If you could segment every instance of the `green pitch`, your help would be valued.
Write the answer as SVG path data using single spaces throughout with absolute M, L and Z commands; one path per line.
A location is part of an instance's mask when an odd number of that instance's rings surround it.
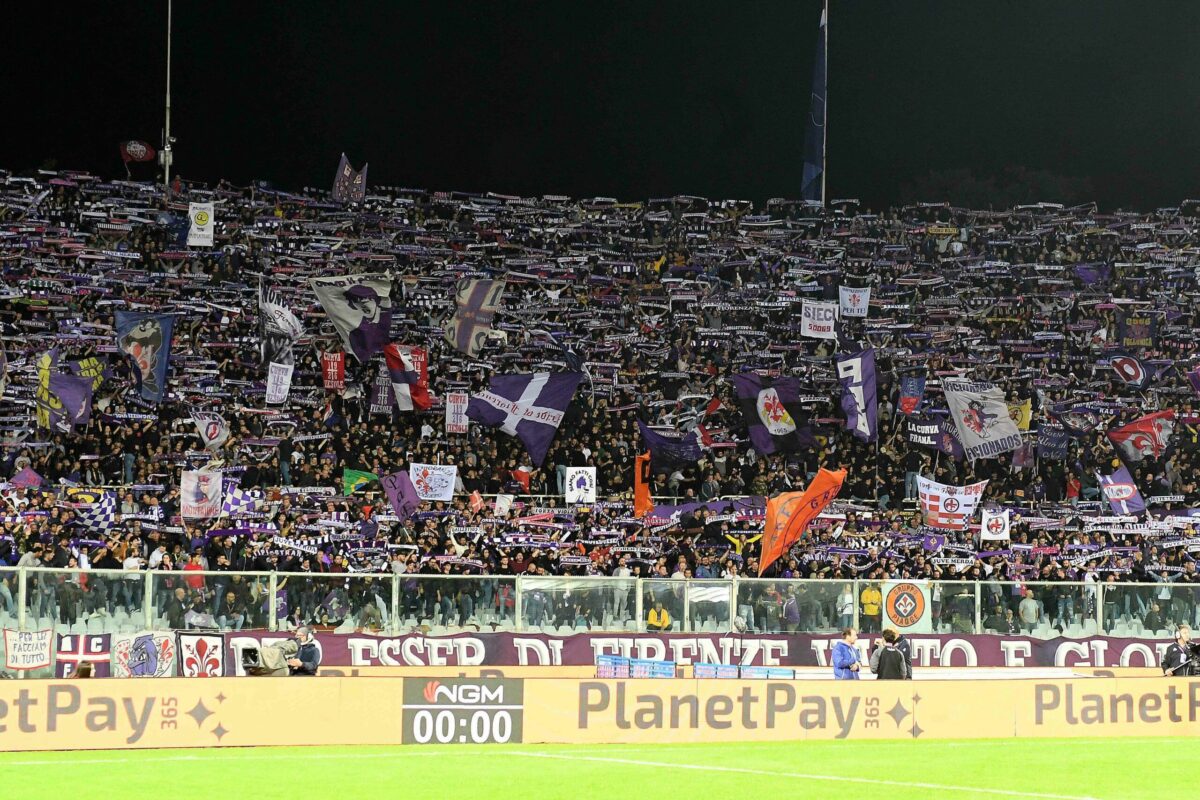
M 335 797 L 344 800 L 390 796 L 429 800 L 531 798 L 573 800 L 636 798 L 804 797 L 813 798 L 884 797 L 893 800 L 936 798 L 950 800 L 1010 798 L 1132 800 L 1192 793 L 1181 774 L 1191 769 L 1200 750 L 1200 739 L 1122 739 L 917 741 L 613 746 L 366 747 L 275 748 L 0 754 L 0 786 L 4 800 L 56 797 L 161 797 L 178 800 L 236 797 L 257 800 Z

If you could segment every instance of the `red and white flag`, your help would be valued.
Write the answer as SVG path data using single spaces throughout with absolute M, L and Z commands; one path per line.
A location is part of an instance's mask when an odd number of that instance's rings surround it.
M 429 392 L 427 365 L 427 351 L 423 348 L 390 343 L 383 349 L 388 371 L 395 396 L 397 406 L 401 411 L 428 410 L 432 405 L 432 399 Z
M 961 487 L 947 485 L 922 477 L 918 475 L 918 486 L 921 508 L 925 517 L 925 524 L 932 528 L 956 530 L 964 530 L 972 518 L 988 482 L 987 480 Z
M 1130 462 L 1139 462 L 1148 456 L 1158 458 L 1166 452 L 1175 424 L 1175 411 L 1167 410 L 1142 417 L 1125 426 L 1109 431 L 1107 435 L 1123 460 Z
M 155 149 L 147 143 L 136 140 L 122 142 L 119 147 L 120 153 L 124 162 L 145 162 L 154 160 L 156 153 Z

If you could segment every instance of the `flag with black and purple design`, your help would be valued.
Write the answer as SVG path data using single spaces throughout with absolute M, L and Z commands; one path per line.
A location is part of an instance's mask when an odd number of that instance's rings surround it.
M 1099 282 L 1106 282 L 1111 272 L 1111 266 L 1101 263 L 1094 264 L 1085 264 L 1075 265 L 1074 269 L 1076 274 L 1085 284 L 1090 285 Z
M 502 280 L 463 280 L 458 283 L 456 293 L 456 311 L 445 330 L 445 341 L 470 357 L 475 357 L 485 344 L 507 283 Z
M 799 380 L 793 377 L 773 379 L 749 371 L 729 377 L 735 387 L 749 436 L 755 450 L 762 455 L 779 451 L 786 452 L 816 448 L 818 444 L 799 404 Z
M 1131 475 L 1126 467 L 1123 466 L 1108 476 L 1097 474 L 1100 488 L 1115 514 L 1120 515 L 1135 515 L 1143 513 L 1146 509 L 1146 504 L 1135 484 Z
M 361 171 L 354 171 L 347 157 L 343 152 L 340 159 L 333 185 L 332 198 L 335 202 L 361 202 L 365 197 L 366 184 L 368 165 L 364 165 Z
M 908 375 L 900 378 L 900 394 L 898 406 L 901 413 L 908 415 L 919 413 L 921 409 L 926 385 L 926 375 Z
M 155 403 L 162 402 L 166 394 L 168 370 L 174 317 L 168 314 L 154 314 L 124 311 L 116 311 L 115 324 L 118 349 L 132 360 L 140 386 L 140 396 L 144 399 Z
M 1137 389 L 1144 389 L 1154 378 L 1155 374 L 1142 359 L 1132 354 L 1123 352 L 1112 355 L 1109 360 L 1109 366 L 1122 382 Z
M 384 349 L 388 341 L 392 317 L 391 278 L 385 274 L 372 274 L 314 278 L 310 278 L 309 283 L 341 339 L 347 352 L 351 352 L 360 363 L 365 363 L 370 357 Z
M 643 438 L 651 454 L 652 468 L 657 469 L 670 469 L 694 464 L 704 455 L 699 443 L 697 433 L 693 432 L 683 435 L 668 436 L 653 430 L 639 419 L 638 425 Z
M 489 382 L 489 390 L 471 395 L 467 409 L 467 416 L 485 426 L 496 427 L 511 436 L 518 436 L 524 444 L 535 466 L 541 466 L 583 375 L 575 372 L 559 372 L 493 376 Z
M 1101 417 L 1099 411 L 1085 405 L 1061 405 L 1048 408 L 1049 416 L 1061 425 L 1068 435 L 1075 438 L 1084 438 L 1096 430 L 1101 422 Z
M 1042 424 L 1037 433 L 1037 456 L 1042 459 L 1053 460 L 1062 460 L 1067 457 L 1069 439 L 1066 429 L 1059 425 Z
M 422 347 L 404 346 L 391 343 L 384 348 L 386 364 L 398 409 L 402 411 L 427 410 L 432 406 L 432 399 L 429 393 L 427 365 L 427 351 Z
M 59 402 L 58 413 L 51 412 L 51 422 L 60 427 L 72 427 L 85 424 L 90 420 L 93 396 L 92 386 L 94 382 L 90 378 L 62 373 L 52 373 L 49 382 L 49 391 Z
M 908 443 L 933 449 L 956 460 L 962 460 L 966 455 L 957 437 L 952 420 L 944 417 L 939 418 L 927 415 L 912 415 L 906 419 L 905 426 Z
M 1155 344 L 1158 317 L 1156 313 L 1144 310 L 1119 312 L 1117 342 L 1121 348 L 1153 348 Z
M 387 497 L 399 521 L 403 522 L 412 516 L 417 510 L 422 502 L 414 485 L 407 471 L 402 470 L 395 473 L 383 476 L 381 482 Z
M 876 375 L 874 349 L 868 348 L 855 353 L 839 355 L 836 359 L 837 374 L 842 387 L 841 405 L 846 417 L 846 428 L 856 437 L 864 441 L 873 441 L 878 433 Z

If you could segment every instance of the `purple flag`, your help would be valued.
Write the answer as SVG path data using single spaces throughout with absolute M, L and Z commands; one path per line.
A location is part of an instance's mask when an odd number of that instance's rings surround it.
M 1108 280 L 1111 270 L 1110 266 L 1103 264 L 1081 264 L 1074 267 L 1076 274 L 1085 284 L 1090 285 L 1094 283 Z
M 467 416 L 488 427 L 497 427 L 509 435 L 518 436 L 525 445 L 535 466 L 541 466 L 551 443 L 582 377 L 582 373 L 560 372 L 495 376 L 489 380 L 489 390 L 471 396 L 468 403 Z
M 332 198 L 335 202 L 359 202 L 365 198 L 365 191 L 368 165 L 364 165 L 361 171 L 355 172 L 344 152 L 340 159 L 333 185 Z
M 805 422 L 807 418 L 799 406 L 799 381 L 792 376 L 775 380 L 749 372 L 731 376 L 730 380 L 734 383 L 751 441 L 756 451 L 762 454 L 769 454 L 777 451 L 793 451 L 818 447 L 811 429 Z
M 1200 396 L 1200 366 L 1186 373 L 1191 385 L 1198 396 Z
M 484 345 L 491 330 L 494 317 L 505 289 L 505 280 L 465 280 L 459 282 L 456 292 L 457 310 L 445 330 L 445 341 L 467 355 L 474 357 Z
M 695 431 L 683 436 L 666 436 L 651 429 L 639 420 L 638 425 L 644 440 L 651 453 L 652 467 L 669 469 L 673 467 L 693 464 L 703 456 Z
M 381 481 L 387 497 L 398 519 L 402 522 L 408 519 L 419 508 L 421 501 L 406 469 L 396 473 L 384 476 Z
M 37 488 L 41 486 L 44 479 L 35 471 L 29 467 L 25 467 L 13 477 L 10 482 L 14 486 L 21 488 Z
M 864 441 L 874 441 L 878 432 L 876 379 L 874 351 L 870 347 L 857 353 L 838 356 L 836 360 L 837 371 L 842 388 L 841 404 L 847 420 L 847 428 L 855 436 Z
M 1101 490 L 1109 502 L 1114 514 L 1123 515 L 1137 515 L 1145 511 L 1146 505 L 1126 467 L 1122 466 L 1112 474 L 1107 476 L 1097 474 Z
M 63 373 L 54 373 L 50 376 L 49 391 L 62 403 L 62 414 L 52 413 L 52 424 L 60 420 L 69 423 L 71 427 L 88 423 L 92 408 L 92 379 Z

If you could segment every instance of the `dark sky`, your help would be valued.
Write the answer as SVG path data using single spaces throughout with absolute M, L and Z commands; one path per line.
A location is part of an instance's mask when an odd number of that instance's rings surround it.
M 369 160 L 371 183 L 522 194 L 612 195 L 629 200 L 682 193 L 754 199 L 798 195 L 819 0 L 775 2 L 438 2 L 176 2 L 173 98 L 176 169 L 191 179 L 267 179 L 287 187 L 328 185 L 342 149 L 356 166 Z M 829 194 L 879 204 L 899 199 L 902 186 L 932 170 L 970 168 L 983 177 L 1017 164 L 1093 181 L 1101 205 L 1152 208 L 1199 195 L 1200 115 L 1200 3 L 1093 0 L 952 2 L 940 0 L 834 0 L 830 26 Z M 162 126 L 165 2 L 119 4 L 36 4 L 10 33 L 0 166 L 25 170 L 53 157 L 60 165 L 120 175 L 117 141 L 138 137 L 158 146 Z

